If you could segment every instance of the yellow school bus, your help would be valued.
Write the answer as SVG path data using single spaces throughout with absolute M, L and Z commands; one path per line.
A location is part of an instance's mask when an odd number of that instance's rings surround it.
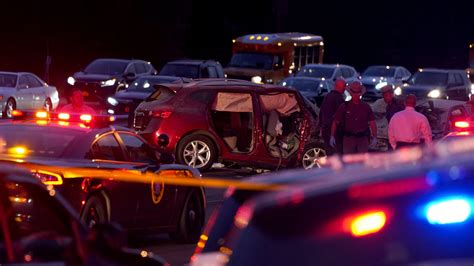
M 314 63 L 322 63 L 324 51 L 324 42 L 321 36 L 303 33 L 276 33 L 274 34 L 252 34 L 239 37 L 233 41 L 232 56 L 228 67 L 224 70 L 228 78 L 250 80 L 256 83 L 271 83 L 275 84 L 307 64 Z

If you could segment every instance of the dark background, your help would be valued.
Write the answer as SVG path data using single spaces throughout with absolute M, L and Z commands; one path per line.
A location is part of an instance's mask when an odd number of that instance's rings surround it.
M 157 0 L 90 0 L 68 1 L 16 1 L 2 1 L 0 55 L 0 70 L 13 71 L 31 71 L 44 78 L 45 61 L 48 54 L 52 57 L 49 82 L 61 87 L 68 76 L 86 66 L 92 59 L 101 57 L 136 58 L 151 61 L 158 70 L 167 60 L 183 58 L 217 59 L 226 66 L 231 54 L 231 40 L 243 34 L 294 31 L 318 34 L 323 36 L 325 44 L 325 63 L 343 63 L 355 66 L 360 71 L 372 64 L 401 64 L 413 71 L 420 67 L 466 68 L 468 63 L 468 43 L 474 40 L 474 1 L 424 2 L 383 1 L 363 2 L 359 1 L 273 0 L 212 1 L 200 0 L 178 0 L 173 2 Z

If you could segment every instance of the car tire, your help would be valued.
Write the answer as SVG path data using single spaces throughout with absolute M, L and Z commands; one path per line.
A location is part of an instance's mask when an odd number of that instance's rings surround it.
M 301 166 L 305 169 L 310 169 L 314 167 L 320 168 L 321 164 L 315 159 L 319 160 L 327 157 L 327 155 L 326 150 L 322 147 L 324 146 L 314 143 L 311 144 L 309 144 L 305 147 L 301 161 Z
M 190 135 L 183 138 L 180 142 L 177 149 L 177 158 L 179 163 L 187 165 L 200 170 L 201 171 L 205 171 L 211 168 L 213 164 L 216 160 L 217 156 L 216 148 L 214 142 L 209 138 L 205 136 L 201 135 Z
M 102 197 L 97 195 L 94 195 L 89 198 L 84 206 L 84 208 L 81 217 L 81 222 L 89 228 L 93 228 L 95 225 L 108 223 L 109 221 L 107 217 L 107 213 L 106 206 Z
M 43 105 L 43 109 L 48 112 L 52 112 L 53 110 L 53 108 L 51 100 L 48 98 L 47 98 L 44 103 Z
M 16 110 L 16 102 L 13 98 L 9 98 L 5 105 L 5 107 L 3 113 L 3 117 L 6 118 L 12 118 L 12 114 L 10 113 L 14 110 Z
M 203 201 L 199 194 L 198 190 L 193 189 L 187 196 L 178 224 L 177 231 L 170 234 L 170 238 L 181 243 L 195 243 L 199 240 L 205 221 L 205 210 Z

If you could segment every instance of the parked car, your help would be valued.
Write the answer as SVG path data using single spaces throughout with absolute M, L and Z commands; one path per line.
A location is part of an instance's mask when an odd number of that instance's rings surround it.
M 303 66 L 300 71 L 296 73 L 295 77 L 309 77 L 322 79 L 334 82 L 337 78 L 341 77 L 348 83 L 354 80 L 358 79 L 358 74 L 354 67 L 346 65 L 336 64 L 308 64 Z
M 100 225 L 91 229 L 86 228 L 78 219 L 78 215 L 54 188 L 45 186 L 27 170 L 20 167 L 0 163 L 0 264 L 5 265 L 141 265 L 169 265 L 161 258 L 145 250 L 137 250 L 126 247 L 126 234 L 118 227 L 111 225 Z
M 43 109 L 49 111 L 55 110 L 59 103 L 59 98 L 57 88 L 49 85 L 34 74 L 26 72 L 0 72 L 0 104 L 2 117 L 12 118 L 12 111 L 17 109 L 28 110 L 34 110 Z
M 109 59 L 96 59 L 89 64 L 84 70 L 75 73 L 66 80 L 69 85 L 66 95 L 69 96 L 73 88 L 77 88 L 82 90 L 86 102 L 97 104 L 100 106 L 106 106 L 108 97 L 112 96 L 118 91 L 125 89 L 128 83 L 129 84 L 137 78 L 142 76 L 155 74 L 156 72 L 155 68 L 148 62 L 141 60 Z
M 212 78 L 225 78 L 223 68 L 219 62 L 214 60 L 178 60 L 169 62 L 163 67 L 159 73 L 159 75 L 168 76 L 172 76 L 189 78 L 193 79 Z
M 298 185 L 284 191 L 264 194 L 245 202 L 238 210 L 225 243 L 219 250 L 208 254 L 192 265 L 237 265 L 471 265 L 474 261 L 474 252 L 471 247 L 474 240 L 473 223 L 474 163 L 472 155 L 473 140 L 467 139 L 452 145 L 440 145 L 427 161 L 396 164 L 365 154 L 368 163 L 379 164 L 379 167 L 371 166 L 359 170 L 356 177 L 352 168 L 333 173 L 330 181 Z M 411 149 L 395 153 L 405 157 L 411 154 Z
M 108 103 L 108 114 L 114 115 L 118 118 L 126 118 L 129 120 L 128 124 L 130 128 L 133 122 L 134 112 L 137 106 L 152 93 L 156 90 L 155 85 L 159 84 L 179 82 L 183 82 L 183 79 L 178 77 L 164 76 L 151 75 L 149 76 L 143 76 L 134 81 L 123 90 L 118 91 L 112 97 L 108 97 L 107 101 Z
M 174 164 L 171 158 L 158 146 L 150 144 L 130 129 L 111 125 L 110 116 L 40 112 L 31 114 L 24 112 L 9 123 L 0 123 L 0 136 L 2 150 L 13 157 L 0 158 L 0 160 L 12 163 L 21 163 L 27 167 L 34 165 L 31 169 L 45 184 L 54 186 L 56 190 L 64 195 L 86 225 L 92 227 L 96 224 L 116 222 L 133 234 L 140 234 L 144 232 L 169 233 L 172 238 L 184 242 L 192 243 L 198 240 L 204 222 L 206 198 L 203 187 L 178 186 L 164 183 L 164 178 L 182 178 L 192 180 L 201 180 L 201 175 L 198 170 L 185 165 Z M 148 179 L 143 182 L 133 182 L 108 176 L 94 175 L 94 171 L 139 171 L 144 174 L 155 174 L 153 178 Z M 86 173 L 72 174 L 70 168 L 81 168 L 90 169 Z M 163 141 L 160 146 L 167 145 Z
M 322 101 L 327 93 L 334 88 L 334 82 L 321 79 L 317 78 L 303 77 L 290 77 L 283 80 L 280 85 L 287 87 L 291 87 L 297 89 L 305 97 L 313 103 L 320 107 Z
M 395 90 L 395 93 L 399 95 L 401 94 L 405 95 L 410 94 L 416 95 L 418 99 L 432 98 L 458 100 L 467 101 L 471 92 L 471 83 L 465 71 L 463 70 L 453 70 L 431 69 L 420 69 L 408 80 L 407 84 L 402 87 Z
M 389 84 L 395 87 L 402 87 L 404 82 L 405 82 L 410 78 L 411 74 L 407 69 L 401 66 L 370 66 L 362 73 L 361 77 L 361 81 L 366 89 L 366 93 L 362 96 L 365 101 L 374 101 L 382 97 L 382 93 L 380 91 L 381 87 L 385 84 Z
M 229 162 L 256 167 L 275 169 L 280 167 L 301 166 L 309 168 L 315 165 L 315 159 L 326 156 L 318 135 L 317 114 L 312 104 L 303 97 L 297 90 L 280 86 L 256 84 L 248 81 L 210 79 L 181 84 L 164 85 L 138 106 L 135 112 L 134 129 L 142 136 L 152 142 L 156 141 L 156 135 L 169 134 L 170 140 L 167 150 L 175 154 L 178 162 L 206 171 L 217 161 Z

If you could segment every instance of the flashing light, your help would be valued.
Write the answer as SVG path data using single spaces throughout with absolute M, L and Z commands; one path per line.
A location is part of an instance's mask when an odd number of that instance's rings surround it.
M 474 84 L 471 84 L 470 91 L 471 89 L 471 94 L 474 94 Z
M 9 149 L 8 148 L 8 152 L 9 154 L 20 155 L 26 155 L 28 151 L 27 148 L 26 148 L 22 146 L 17 146 L 13 147 Z
M 282 46 L 282 43 L 280 42 L 277 43 L 278 46 Z
M 88 114 L 82 114 L 81 116 L 80 114 L 80 119 L 81 121 L 90 122 L 92 120 L 92 116 Z
M 378 83 L 375 87 L 375 89 L 379 90 L 384 87 L 388 85 L 388 83 L 386 82 L 382 82 Z
M 320 44 L 320 46 L 324 46 L 324 42 L 321 41 Z
M 435 90 L 431 90 L 428 94 L 427 96 L 431 98 L 438 98 L 442 95 L 441 94 L 440 90 L 436 89 Z
M 260 76 L 255 76 L 251 78 L 251 81 L 254 83 L 260 83 L 258 84 L 262 83 L 262 77 Z
M 390 69 L 390 66 L 386 66 L 386 69 Z
M 377 211 L 373 211 L 364 213 L 360 215 L 355 216 L 354 218 L 350 218 L 350 231 L 353 236 L 358 237 L 376 233 L 380 231 L 385 225 L 387 220 L 386 213 L 383 211 L 379 210 Z
M 143 88 L 147 89 L 148 88 L 152 85 L 149 84 L 151 83 L 145 82 L 143 86 Z
M 100 83 L 102 87 L 108 86 L 112 86 L 115 85 L 116 79 L 114 78 L 112 79 L 110 79 L 105 81 L 101 81 L 101 83 Z
M 61 176 L 61 175 L 47 171 L 41 170 L 34 170 L 32 171 L 34 175 L 34 176 L 38 178 L 41 182 L 47 185 L 61 185 L 63 184 L 63 180 Z
M 465 121 L 456 121 L 455 123 L 455 127 L 460 128 L 468 128 L 470 126 L 469 122 Z
M 118 105 L 118 101 L 114 98 L 112 97 L 108 97 L 107 100 L 107 102 L 113 106 L 114 106 Z
M 251 40 L 255 39 L 255 35 L 254 37 L 253 35 L 249 37 L 249 40 Z
M 35 116 L 37 117 L 35 118 L 43 118 L 43 119 L 48 117 L 48 113 L 43 111 L 38 111 L 40 112 L 36 112 Z
M 112 115 L 116 112 L 112 109 L 109 109 L 108 108 L 107 113 Z
M 436 224 L 440 225 L 457 223 L 461 223 L 466 221 L 472 214 L 472 206 L 469 200 L 465 198 L 461 197 L 455 198 L 448 198 L 430 202 L 426 207 L 426 218 L 430 224 Z
M 154 112 L 153 115 L 153 117 L 168 118 L 171 116 L 172 112 L 170 111 L 157 111 L 159 112 Z
M 67 83 L 73 86 L 75 84 L 76 80 L 71 76 L 69 78 L 68 76 Z
M 62 120 L 69 120 L 70 118 L 70 114 L 66 113 L 59 113 L 58 116 L 59 119 Z
M 471 50 L 473 48 L 473 44 L 470 44 L 469 47 Z
M 260 36 L 256 36 L 258 37 L 255 39 L 260 40 L 262 39 L 262 36 L 258 35 Z
M 114 122 L 116 119 L 116 117 L 114 116 L 110 116 L 109 118 L 109 122 Z
M 402 94 L 402 90 L 401 87 L 397 87 L 394 91 L 394 94 L 398 96 L 400 96 Z
M 235 43 L 237 41 L 234 39 L 233 38 L 232 43 Z
M 266 35 L 263 40 L 266 41 L 270 40 L 269 39 L 268 35 L 267 37 Z
M 18 117 L 23 115 L 23 112 L 18 110 L 13 110 L 11 113 L 12 116 L 14 117 Z

